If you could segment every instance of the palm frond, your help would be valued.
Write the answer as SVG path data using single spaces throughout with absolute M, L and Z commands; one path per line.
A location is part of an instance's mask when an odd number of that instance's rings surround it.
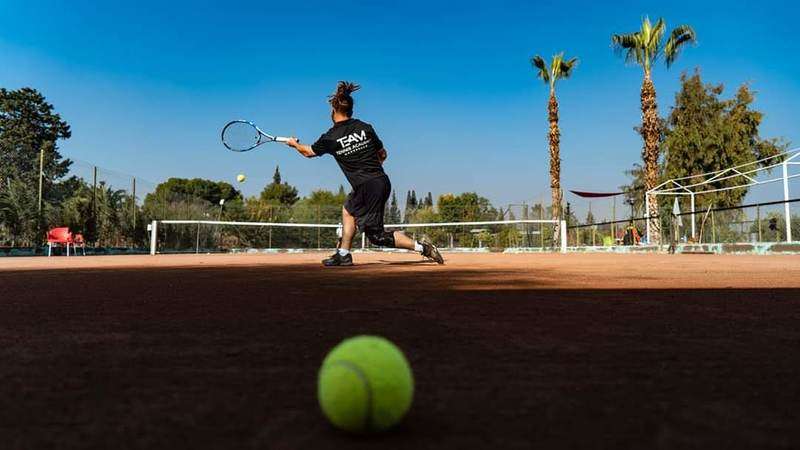
M 669 38 L 666 43 L 663 51 L 667 67 L 671 66 L 677 58 L 682 47 L 690 43 L 696 43 L 696 35 L 694 30 L 688 25 L 681 25 L 672 30 Z
M 644 37 L 646 41 L 649 40 L 651 33 L 653 27 L 650 21 L 648 16 L 644 16 L 642 19 L 642 22 L 640 26 L 640 34 Z
M 624 55 L 626 63 L 635 63 L 640 65 L 644 64 L 642 48 L 642 32 L 633 32 L 635 33 L 623 34 L 618 34 L 612 35 L 612 48 L 614 49 L 615 53 L 621 56 Z
M 654 48 L 659 46 L 664 35 L 666 28 L 666 24 L 663 18 L 659 18 L 654 26 L 653 25 L 650 31 L 648 46 Z
M 649 73 L 652 64 L 663 55 L 668 68 L 676 59 L 682 46 L 688 43 L 696 42 L 696 36 L 693 29 L 687 25 L 681 25 L 672 30 L 669 39 L 664 43 L 664 36 L 666 32 L 666 23 L 661 17 L 653 24 L 646 15 L 642 20 L 639 31 L 627 34 L 612 34 L 612 47 L 618 55 L 624 54 L 626 63 L 636 63 L 644 68 L 645 73 Z
M 551 60 L 550 68 L 551 72 L 551 78 L 558 78 L 561 64 L 563 60 L 564 56 L 563 52 L 554 54 Z
M 564 62 L 563 58 L 560 62 L 559 73 L 559 77 L 565 79 L 570 77 L 574 68 L 578 65 L 578 58 L 572 58 Z
M 545 83 L 550 83 L 550 72 L 544 59 L 539 55 L 535 55 L 530 61 L 532 66 L 537 72 L 537 77 L 541 78 Z
M 635 32 L 634 33 L 624 34 L 616 34 L 612 35 L 612 48 L 617 51 L 623 52 L 632 48 L 639 46 L 641 32 Z

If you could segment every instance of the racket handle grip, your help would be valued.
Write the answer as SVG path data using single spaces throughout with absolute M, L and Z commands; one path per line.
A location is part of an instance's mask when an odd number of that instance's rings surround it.
M 285 143 L 289 141 L 290 138 L 288 137 L 276 137 L 275 140 L 277 142 Z

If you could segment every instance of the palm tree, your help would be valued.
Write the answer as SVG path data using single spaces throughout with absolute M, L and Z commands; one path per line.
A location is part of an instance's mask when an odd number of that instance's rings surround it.
M 613 48 L 620 54 L 624 54 L 626 62 L 636 64 L 642 67 L 644 74 L 641 90 L 642 127 L 641 132 L 644 142 L 642 155 L 644 166 L 645 190 L 649 191 L 658 184 L 658 172 L 659 145 L 661 134 L 656 99 L 656 93 L 652 78 L 652 68 L 659 59 L 663 59 L 667 67 L 671 66 L 679 55 L 681 48 L 687 44 L 697 42 L 694 30 L 689 25 L 680 25 L 672 30 L 664 43 L 666 24 L 662 18 L 653 25 L 646 15 L 642 21 L 640 30 L 629 34 L 614 34 L 611 38 Z M 647 225 L 649 242 L 660 242 L 660 231 L 657 202 L 653 199 L 648 199 L 649 206 L 647 213 L 650 218 Z
M 531 59 L 531 63 L 539 78 L 545 83 L 549 85 L 550 90 L 548 106 L 549 132 L 550 178 L 552 209 L 552 220 L 560 220 L 561 214 L 562 192 L 560 186 L 560 132 L 558 124 L 559 116 L 558 103 L 555 91 L 556 82 L 560 79 L 567 79 L 579 61 L 576 57 L 565 61 L 563 52 L 553 56 L 550 66 L 548 67 L 546 61 L 538 54 Z M 560 236 L 555 232 L 554 241 L 558 241 Z

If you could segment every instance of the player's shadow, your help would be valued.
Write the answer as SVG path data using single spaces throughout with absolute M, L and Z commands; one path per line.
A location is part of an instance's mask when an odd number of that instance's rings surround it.
M 435 261 L 422 259 L 421 260 L 403 261 L 380 260 L 375 264 L 386 265 L 396 265 L 400 266 L 407 265 L 434 265 L 438 264 Z

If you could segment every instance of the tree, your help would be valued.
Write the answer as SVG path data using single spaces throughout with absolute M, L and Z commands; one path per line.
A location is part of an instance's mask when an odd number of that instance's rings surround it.
M 169 178 L 167 181 L 159 184 L 152 195 L 169 197 L 183 200 L 190 199 L 195 199 L 204 201 L 217 206 L 221 200 L 230 201 L 236 199 L 242 199 L 241 193 L 229 183 L 222 181 L 215 181 L 198 178 L 189 179 L 179 178 Z
M 432 193 L 428 192 L 426 197 L 423 203 L 423 207 L 428 208 L 433 208 L 434 204 L 433 205 L 433 200 Z
M 297 202 L 299 198 L 297 189 L 285 182 L 282 182 L 281 175 L 278 167 L 276 167 L 272 183 L 268 184 L 260 194 L 260 199 L 265 202 L 277 206 L 290 206 Z
M 443 221 L 448 222 L 494 220 L 497 216 L 498 212 L 487 199 L 474 192 L 468 192 L 457 195 L 449 194 L 441 195 L 438 200 L 439 215 Z
M 596 222 L 595 217 L 590 209 L 588 212 L 584 223 L 588 225 L 593 224 Z
M 7 178 L 2 190 L 0 188 L 0 224 L 8 234 L 11 246 L 23 244 L 30 244 L 37 241 L 38 222 L 37 205 L 37 192 L 27 183 L 23 182 L 16 178 Z
M 55 201 L 52 197 L 53 187 L 58 185 L 58 180 L 68 172 L 71 161 L 62 157 L 58 150 L 58 139 L 68 139 L 71 135 L 69 126 L 39 92 L 29 87 L 16 90 L 0 89 L 0 193 L 3 197 L 0 215 L 0 230 L 6 229 L 11 235 L 11 240 L 33 245 L 41 242 L 50 219 L 55 213 L 53 205 Z M 38 199 L 39 190 L 40 162 L 42 162 L 42 196 L 41 215 Z
M 413 219 L 415 213 L 418 208 L 418 205 L 415 190 L 410 190 L 412 191 L 408 191 L 406 201 L 404 213 L 404 219 L 406 223 L 410 223 Z
M 216 218 L 221 217 L 220 201 L 225 200 L 225 210 L 233 209 L 242 210 L 243 197 L 230 183 L 197 178 L 193 179 L 171 178 L 164 182 L 160 183 L 153 192 L 146 196 L 143 205 L 143 213 L 148 217 L 160 219 L 201 219 L 206 220 L 211 217 Z
M 401 223 L 401 215 L 399 207 L 397 201 L 396 194 L 393 190 L 389 208 L 386 209 L 384 219 L 385 223 L 394 224 Z
M 633 216 L 631 218 L 640 214 L 640 212 L 644 210 L 644 172 L 640 163 L 634 163 L 631 169 L 626 170 L 625 174 L 631 179 L 630 184 L 619 186 L 620 190 L 624 192 L 624 203 L 631 206 L 633 210 L 632 212 Z
M 57 140 L 70 138 L 71 134 L 69 126 L 37 90 L 29 88 L 23 88 L 19 90 L 9 90 L 2 88 L 0 92 L 0 152 L 0 180 L 6 180 L 10 178 L 17 178 L 32 185 L 37 185 L 39 174 L 40 153 L 44 150 L 44 182 L 49 185 L 66 174 L 71 163 L 68 159 L 63 159 L 58 150 Z
M 555 88 L 558 80 L 569 78 L 578 62 L 577 57 L 565 61 L 563 52 L 553 56 L 549 67 L 543 58 L 537 54 L 531 59 L 531 63 L 538 77 L 545 83 L 549 85 L 548 117 L 549 125 L 550 184 L 551 188 L 552 212 L 554 220 L 561 220 L 561 210 L 562 194 L 560 184 L 560 132 L 558 124 L 559 116 L 558 103 Z
M 273 175 L 273 183 L 277 185 L 280 185 L 282 181 L 282 178 L 279 170 L 279 166 L 276 166 L 276 168 Z
M 344 190 L 340 188 L 337 193 L 324 189 L 313 190 L 310 195 L 299 200 L 289 209 L 277 211 L 277 215 L 273 217 L 272 221 L 289 221 L 299 223 L 309 223 L 334 224 L 341 223 L 342 206 L 346 198 Z M 336 241 L 336 230 L 331 228 L 279 229 L 270 230 L 272 237 L 272 244 L 302 246 L 316 246 L 320 247 L 324 244 L 333 245 Z
M 717 171 L 775 156 L 786 150 L 786 145 L 777 139 L 764 139 L 758 133 L 764 114 L 752 109 L 754 94 L 746 83 L 741 85 L 732 99 L 722 99 L 723 85 L 703 84 L 699 71 L 690 76 L 684 73 L 681 77 L 681 88 L 675 97 L 675 105 L 666 121 L 665 138 L 663 144 L 665 178 L 670 179 Z M 748 192 L 747 188 L 725 190 L 700 196 L 698 209 L 708 205 L 723 207 L 740 205 Z M 744 184 L 748 181 L 741 177 L 724 177 L 710 186 L 716 189 L 724 189 Z
M 659 128 L 659 119 L 656 100 L 656 92 L 652 77 L 652 68 L 658 60 L 663 59 L 667 67 L 671 66 L 679 55 L 681 49 L 687 44 L 696 42 L 696 34 L 689 25 L 681 25 L 673 29 L 665 42 L 666 25 L 663 19 L 659 19 L 653 26 L 648 17 L 644 16 L 639 31 L 626 34 L 614 34 L 611 38 L 613 48 L 620 54 L 624 53 L 626 62 L 636 64 L 642 67 L 644 74 L 640 95 L 642 118 L 641 132 L 644 142 L 642 155 L 645 179 L 645 188 L 648 192 L 658 184 L 658 174 L 659 144 L 661 132 Z M 658 218 L 658 204 L 652 197 L 649 202 L 650 208 L 648 215 L 652 217 L 649 224 L 650 229 L 648 239 L 652 242 L 660 242 L 660 228 Z
M 323 223 L 339 223 L 341 220 L 341 208 L 345 201 L 346 196 L 341 189 L 338 194 L 324 189 L 313 190 L 309 196 L 302 199 L 297 202 L 292 209 L 294 212 L 293 216 L 297 222 Z
M 292 219 L 294 213 L 290 208 L 299 201 L 298 192 L 296 188 L 283 181 L 278 167 L 276 167 L 272 182 L 265 187 L 258 197 L 248 198 L 245 205 L 246 215 L 248 220 L 273 222 L 284 222 Z M 343 197 L 343 189 L 340 185 L 340 193 Z

